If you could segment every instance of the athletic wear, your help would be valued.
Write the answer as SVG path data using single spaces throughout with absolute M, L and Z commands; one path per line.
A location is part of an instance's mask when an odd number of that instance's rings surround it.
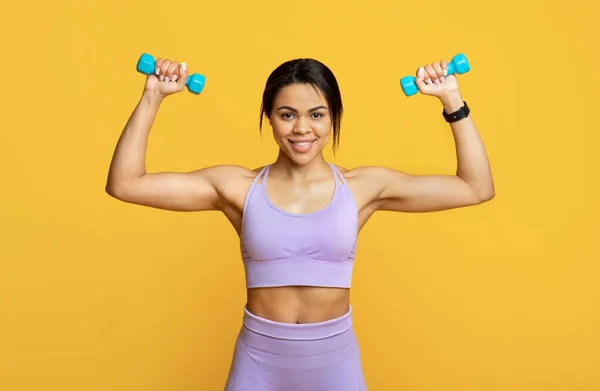
M 245 199 L 240 244 L 243 261 L 245 267 L 247 288 L 285 286 L 312 286 L 350 288 L 355 256 L 358 227 L 358 210 L 345 178 L 333 164 L 329 164 L 335 179 L 335 191 L 329 204 L 320 210 L 305 214 L 295 214 L 284 211 L 272 204 L 267 195 L 266 188 L 270 165 L 265 166 L 254 180 Z M 257 182 L 265 174 L 261 185 Z
M 291 324 L 274 322 L 254 315 L 245 309 L 242 327 L 235 345 L 235 351 L 224 391 L 367 391 L 357 341 L 352 325 L 351 306 L 348 313 L 338 318 L 324 322 L 307 324 Z
M 247 288 L 287 286 L 312 286 L 350 288 L 358 230 L 358 210 L 345 178 L 334 165 L 330 164 L 335 183 L 335 191 L 327 206 L 313 213 L 295 214 L 281 210 L 270 202 L 266 190 L 270 165 L 263 168 L 253 181 L 245 199 L 240 244 L 245 271 Z M 243 324 L 237 339 L 225 391 L 367 391 L 358 346 L 352 323 L 352 307 L 341 317 L 320 323 L 294 324 L 276 322 L 254 315 L 244 308 Z

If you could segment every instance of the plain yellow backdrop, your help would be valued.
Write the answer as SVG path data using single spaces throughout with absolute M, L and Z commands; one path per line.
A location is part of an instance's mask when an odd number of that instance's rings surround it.
M 0 128 L 0 391 L 103 391 L 222 390 L 241 319 L 245 295 L 243 270 L 235 232 L 221 214 L 169 212 L 122 203 L 104 194 L 106 174 L 115 143 L 141 92 L 145 77 L 134 70 L 141 52 L 187 62 L 190 71 L 207 75 L 206 87 L 200 97 L 184 92 L 166 100 L 153 127 L 148 150 L 148 170 L 188 170 L 223 163 L 254 167 L 273 161 L 277 151 L 267 124 L 261 138 L 258 128 L 259 101 L 267 76 L 280 62 L 299 57 L 317 57 L 334 71 L 341 87 L 346 110 L 337 157 L 327 151 L 327 158 L 341 166 L 382 165 L 413 173 L 454 173 L 454 144 L 437 98 L 403 95 L 398 80 L 423 65 L 463 52 L 471 62 L 471 72 L 459 77 L 460 88 L 488 149 L 496 185 L 496 199 L 481 206 L 427 214 L 377 213 L 360 234 L 352 297 L 354 316 L 369 390 L 444 391 L 600 391 L 600 274 L 598 186 L 599 152 L 598 3 L 591 1 L 430 1 L 426 2 L 360 1 L 53 1 L 33 1 L 6 4 L 0 17 L 2 93 Z

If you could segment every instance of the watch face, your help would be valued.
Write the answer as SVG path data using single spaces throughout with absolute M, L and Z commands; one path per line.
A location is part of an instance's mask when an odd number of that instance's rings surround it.
M 444 109 L 443 114 L 443 115 L 446 121 L 449 122 L 454 122 L 467 117 L 469 115 L 470 111 L 470 110 L 467 105 L 464 101 L 464 106 L 459 109 L 453 113 L 449 114 L 446 113 Z

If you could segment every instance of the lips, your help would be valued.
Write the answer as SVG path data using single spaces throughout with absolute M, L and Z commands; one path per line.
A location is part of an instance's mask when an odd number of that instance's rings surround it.
M 316 139 L 300 139 L 294 140 L 288 139 L 289 142 L 296 145 L 307 145 L 316 141 Z
M 312 147 L 317 140 L 318 139 L 293 139 L 295 140 L 288 139 L 288 140 L 291 144 L 293 150 L 299 153 L 304 153 L 310 151 Z

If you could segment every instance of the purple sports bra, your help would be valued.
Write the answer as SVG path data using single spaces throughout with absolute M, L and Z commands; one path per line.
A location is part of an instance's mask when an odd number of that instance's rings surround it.
M 271 165 L 266 165 L 255 178 L 248 192 L 244 204 L 240 245 L 246 276 L 246 287 L 311 286 L 350 288 L 351 284 L 358 230 L 358 210 L 345 178 L 333 164 L 329 164 L 336 182 L 335 191 L 329 204 L 318 211 L 304 214 L 294 214 L 281 210 L 271 203 L 266 193 L 267 179 Z M 264 178 L 261 184 L 257 182 L 264 173 Z

